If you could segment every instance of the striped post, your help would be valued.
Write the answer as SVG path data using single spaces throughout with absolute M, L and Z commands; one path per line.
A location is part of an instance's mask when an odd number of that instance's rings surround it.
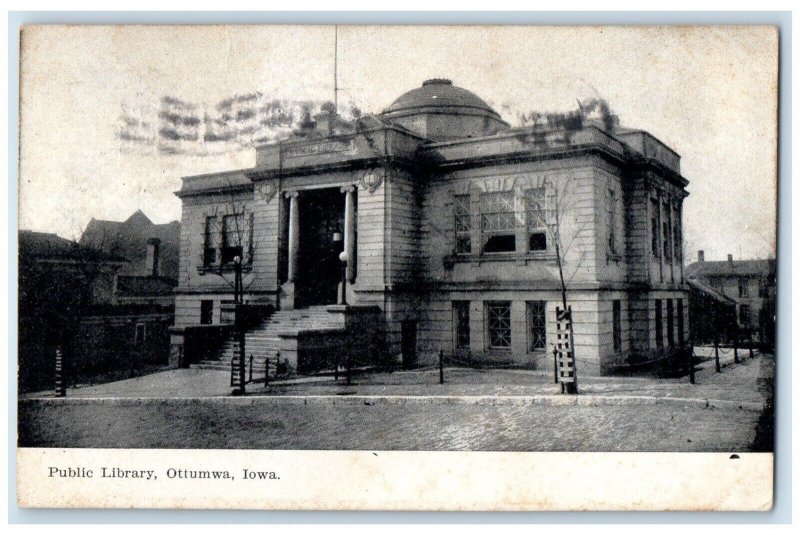
M 56 397 L 66 397 L 66 375 L 64 367 L 64 363 L 63 354 L 61 348 L 57 346 L 55 353 L 55 390 L 54 392 Z
M 438 363 L 439 365 L 439 385 L 444 384 L 443 360 L 443 350 L 440 350 L 438 355 L 439 359 Z

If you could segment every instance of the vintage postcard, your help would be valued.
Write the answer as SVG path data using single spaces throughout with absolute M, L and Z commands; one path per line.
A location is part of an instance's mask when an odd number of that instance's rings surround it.
M 20 34 L 19 298 L 17 493 L 21 507 L 418 510 L 617 510 L 764 511 L 772 508 L 776 299 L 778 29 L 766 26 L 86 26 L 25 26 Z

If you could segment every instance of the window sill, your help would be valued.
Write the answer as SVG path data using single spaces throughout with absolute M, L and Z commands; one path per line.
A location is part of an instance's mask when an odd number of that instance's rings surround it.
M 207 273 L 215 274 L 219 275 L 225 273 L 233 273 L 235 269 L 234 264 L 197 266 L 197 271 L 199 275 L 204 275 Z M 252 264 L 248 263 L 241 266 L 242 272 L 243 274 L 252 273 Z
M 516 252 L 475 254 L 459 254 L 453 255 L 450 259 L 454 264 L 461 263 L 469 263 L 479 265 L 483 263 L 502 262 L 516 262 L 524 265 L 531 262 L 556 262 L 557 258 L 555 253 L 550 251 L 537 251 L 535 252 L 526 252 L 522 253 Z

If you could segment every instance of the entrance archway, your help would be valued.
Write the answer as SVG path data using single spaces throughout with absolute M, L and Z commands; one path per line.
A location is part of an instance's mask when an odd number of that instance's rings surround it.
M 344 233 L 344 197 L 338 187 L 302 191 L 298 197 L 299 207 L 299 230 L 298 271 L 295 286 L 295 308 L 301 308 L 310 306 L 334 304 L 337 302 L 337 290 L 341 275 L 341 267 L 339 256 L 343 246 L 342 242 L 333 242 L 333 236 L 335 232 Z

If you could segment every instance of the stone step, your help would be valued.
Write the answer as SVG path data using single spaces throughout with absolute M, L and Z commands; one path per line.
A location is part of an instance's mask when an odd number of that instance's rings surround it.
M 273 313 L 262 323 L 245 332 L 246 356 L 249 362 L 249 355 L 254 355 L 254 370 L 263 369 L 263 359 L 268 356 L 273 360 L 281 345 L 280 333 L 287 332 L 322 330 L 341 328 L 343 324 L 333 318 L 324 305 L 300 310 L 277 311 Z M 230 338 L 221 343 L 215 355 L 196 365 L 199 366 L 215 366 L 215 369 L 230 369 L 230 363 L 236 343 Z

